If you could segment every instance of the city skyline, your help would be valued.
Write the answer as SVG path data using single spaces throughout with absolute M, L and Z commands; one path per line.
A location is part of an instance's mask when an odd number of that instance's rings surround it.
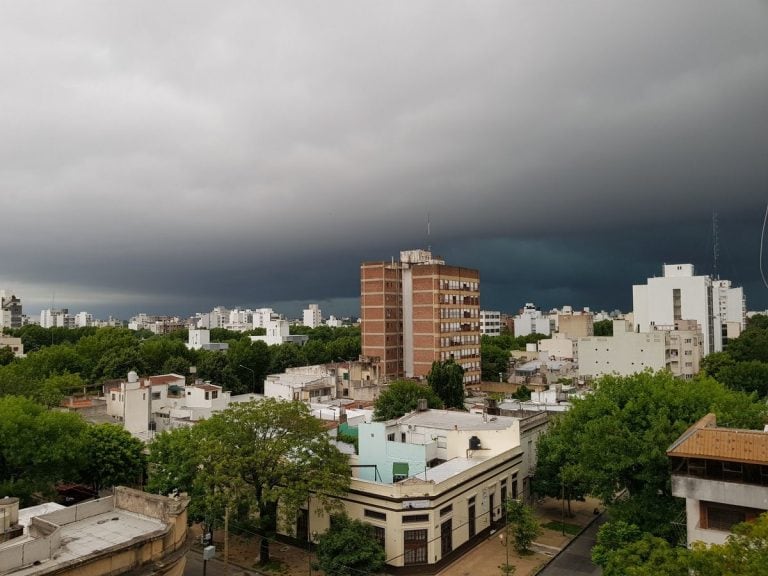
M 313 301 L 327 314 L 359 316 L 360 262 L 396 258 L 401 250 L 427 248 L 454 264 L 480 270 L 481 308 L 513 312 L 531 300 L 544 309 L 565 305 L 629 311 L 633 285 L 660 274 L 664 263 L 694 263 L 698 274 L 712 274 L 717 246 L 719 275 L 744 288 L 749 310 L 768 309 L 768 293 L 759 276 L 761 229 L 768 193 L 764 156 L 768 147 L 768 8 L 762 3 L 687 2 L 673 4 L 585 2 L 573 7 L 497 2 L 458 5 L 430 2 L 402 6 L 345 2 L 297 7 L 278 2 L 158 6 L 143 2 L 115 6 L 70 2 L 43 10 L 33 2 L 6 5 L 0 27 L 5 49 L 0 68 L 6 81 L 0 109 L 0 287 L 20 296 L 27 314 L 52 306 L 126 318 L 138 313 L 190 315 L 216 306 L 270 307 L 291 316 Z M 713 231 L 713 212 L 718 215 L 717 243 Z

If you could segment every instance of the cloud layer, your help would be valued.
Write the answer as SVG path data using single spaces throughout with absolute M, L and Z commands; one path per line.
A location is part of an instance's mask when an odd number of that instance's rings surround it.
M 0 108 L 0 285 L 20 293 L 29 311 L 47 305 L 54 290 L 58 304 L 126 315 L 139 311 L 189 313 L 218 304 L 263 305 L 322 301 L 339 313 L 356 313 L 359 261 L 388 258 L 404 248 L 427 245 L 456 263 L 481 269 L 484 306 L 510 311 L 532 299 L 545 306 L 630 307 L 631 285 L 659 271 L 663 262 L 693 261 L 703 273 L 712 271 L 712 211 L 719 212 L 720 273 L 746 286 L 751 308 L 768 306 L 768 291 L 759 284 L 758 256 L 762 215 L 768 196 L 768 10 L 762 2 L 584 2 L 554 5 L 540 2 L 389 3 L 351 1 L 305 2 L 152 3 L 18 2 L 3 5 Z

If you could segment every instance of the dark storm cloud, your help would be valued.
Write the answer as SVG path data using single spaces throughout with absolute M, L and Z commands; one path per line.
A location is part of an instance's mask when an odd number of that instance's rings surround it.
M 187 313 L 220 304 L 300 306 L 303 301 L 325 301 L 330 311 L 354 313 L 359 261 L 395 258 L 400 249 L 430 244 L 452 262 L 481 269 L 484 305 L 509 311 L 532 299 L 543 305 L 629 306 L 631 285 L 658 271 L 664 261 L 693 261 L 703 273 L 711 270 L 711 211 L 720 214 L 722 274 L 747 286 L 751 307 L 768 306 L 768 299 L 758 285 L 757 256 L 762 211 L 768 198 L 768 34 L 768 13 L 763 2 L 679 2 L 546 4 L 538 2 L 380 3 L 347 2 L 117 3 L 4 3 L 1 9 L 0 95 L 0 285 L 21 293 L 28 310 L 47 305 L 53 291 L 61 304 L 128 314 L 141 310 Z M 432 233 L 427 240 L 425 218 L 429 212 Z

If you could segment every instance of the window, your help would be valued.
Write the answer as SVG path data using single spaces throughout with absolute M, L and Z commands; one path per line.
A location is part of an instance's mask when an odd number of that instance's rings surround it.
M 389 433 L 387 437 L 387 440 L 393 442 L 395 441 L 395 433 Z
M 114 401 L 116 400 L 116 395 L 117 394 L 113 393 L 111 395 L 111 400 Z
M 410 523 L 425 522 L 429 521 L 429 514 L 415 514 L 413 515 L 406 515 L 402 517 L 402 523 Z
M 205 400 L 209 400 L 210 398 L 210 394 L 207 390 L 205 393 Z
M 218 391 L 213 391 L 212 394 L 212 399 L 217 399 L 218 395 Z
M 453 520 L 449 519 L 441 524 L 441 531 L 440 535 L 441 545 L 441 556 L 444 557 L 449 554 L 452 550 L 452 521 Z
M 734 524 L 740 523 L 751 519 L 757 516 L 761 511 L 733 506 L 722 505 L 709 502 L 701 502 L 700 519 L 700 526 L 703 528 L 725 531 L 729 531 Z
M 379 520 L 386 521 L 386 513 L 381 512 L 369 509 L 364 509 L 364 517 Z
M 475 537 L 476 531 L 476 515 L 475 498 L 474 496 L 468 500 L 468 522 L 469 538 Z
M 440 510 L 440 515 L 441 517 L 452 512 L 452 504 L 447 506 L 446 506 L 441 509 Z
M 384 527 L 377 526 L 373 526 L 373 532 L 374 538 L 378 541 L 382 548 L 386 548 L 386 536 Z
M 161 393 L 159 392 L 152 392 L 151 397 L 154 400 L 159 400 L 161 397 Z
M 403 535 L 404 541 L 404 565 L 423 564 L 427 562 L 427 529 L 421 529 L 419 530 L 405 530 Z

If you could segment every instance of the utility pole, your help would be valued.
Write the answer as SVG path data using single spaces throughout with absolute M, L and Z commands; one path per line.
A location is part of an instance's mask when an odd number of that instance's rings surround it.
M 252 369 L 248 367 L 241 364 L 238 366 L 240 367 L 251 372 L 252 376 L 252 387 L 251 391 L 252 393 L 256 393 L 256 388 L 255 371 Z
M 228 504 L 225 508 L 224 523 L 224 572 L 225 576 L 228 576 L 229 572 L 229 551 L 228 540 L 229 532 L 228 534 L 229 518 L 229 507 Z

